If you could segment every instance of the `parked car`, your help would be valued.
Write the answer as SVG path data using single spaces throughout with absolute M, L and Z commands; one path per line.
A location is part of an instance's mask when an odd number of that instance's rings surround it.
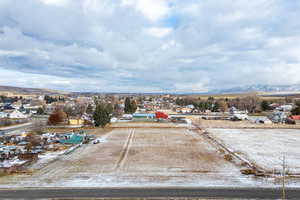
M 93 144 L 97 144 L 101 142 L 99 141 L 101 140 L 97 139 L 93 141 Z

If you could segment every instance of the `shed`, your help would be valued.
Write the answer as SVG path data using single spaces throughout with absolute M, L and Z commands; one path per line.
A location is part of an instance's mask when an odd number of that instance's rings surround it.
M 67 135 L 65 139 L 63 139 L 59 140 L 60 143 L 65 144 L 79 144 L 83 142 L 84 138 L 84 136 L 77 134 L 70 134 L 72 135 Z

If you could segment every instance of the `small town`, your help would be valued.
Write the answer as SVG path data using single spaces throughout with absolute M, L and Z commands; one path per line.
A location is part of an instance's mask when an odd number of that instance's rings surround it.
M 59 200 L 79 199 L 88 200 L 209 200 L 300 199 L 300 20 L 300 1 L 271 0 L 97 0 L 0 0 L 0 199 Z
M 265 149 L 267 154 L 260 158 L 252 150 L 255 145 L 264 144 L 263 137 L 269 138 L 276 145 L 281 144 L 282 138 L 273 135 L 279 131 L 278 135 L 286 136 L 290 134 L 294 141 L 292 144 L 296 145 L 300 137 L 293 132 L 300 128 L 300 100 L 297 96 L 287 97 L 251 94 L 220 96 L 158 95 L 124 95 L 110 94 L 94 95 L 62 94 L 48 95 L 1 92 L 1 127 L 0 170 L 1 174 L 0 185 L 4 185 L 6 177 L 22 174 L 32 175 L 33 171 L 40 170 L 67 155 L 74 154 L 86 145 L 96 146 L 100 152 L 102 143 L 107 143 L 108 139 L 113 140 L 113 136 L 107 137 L 117 131 L 137 130 L 167 132 L 176 130 L 193 131 L 187 134 L 197 135 L 214 147 L 216 156 L 240 169 L 240 174 L 246 177 L 267 177 L 271 184 L 278 184 L 275 180 L 281 176 L 280 152 L 275 153 L 273 149 Z M 300 184 L 297 177 L 299 172 L 296 163 L 291 163 L 291 171 L 287 172 L 291 183 Z M 233 132 L 231 136 L 242 143 L 245 136 L 249 147 L 241 148 L 227 139 L 226 133 L 231 130 Z M 134 139 L 122 141 L 126 144 L 124 151 L 126 155 L 121 154 L 124 164 L 130 159 L 131 148 L 128 143 Z M 271 133 L 263 133 L 261 141 L 256 142 L 256 136 L 262 130 Z M 294 158 L 288 154 L 295 153 L 291 146 L 290 153 L 286 148 L 286 160 Z M 261 163 L 261 158 L 270 159 L 269 163 Z M 54 181 L 53 186 L 61 185 Z M 163 184 L 158 178 L 155 182 Z M 122 184 L 122 182 L 110 183 L 108 184 Z M 243 135 L 234 134 L 235 130 Z M 148 140 L 145 134 L 142 140 Z M 142 184 L 137 181 L 131 184 Z M 61 183 L 65 180 L 55 180 Z M 134 137 L 131 132 L 129 137 Z M 175 167 L 172 163 L 169 167 Z M 156 135 L 157 139 L 162 136 Z M 275 178 L 272 182 L 270 177 Z M 170 157 L 173 152 L 169 152 Z

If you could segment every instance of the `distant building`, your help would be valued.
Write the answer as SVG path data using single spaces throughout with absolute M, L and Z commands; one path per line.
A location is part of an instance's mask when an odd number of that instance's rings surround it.
M 28 116 L 24 114 L 17 110 L 13 111 L 13 112 L 9 114 L 9 118 L 14 119 L 21 119 L 28 118 Z
M 69 133 L 71 134 L 66 134 L 64 137 L 64 139 L 61 139 L 59 142 L 63 144 L 79 144 L 83 142 L 84 140 L 84 136 L 82 135 L 77 134 L 73 133 Z
M 274 123 L 284 123 L 288 117 L 287 113 L 279 111 L 275 111 L 270 117 L 269 115 L 270 120 Z
M 230 109 L 229 107 L 229 113 L 233 115 L 236 114 L 248 114 L 248 111 L 246 110 L 239 110 L 235 107 L 233 105 Z
M 288 104 L 286 105 L 282 105 L 276 108 L 276 110 L 284 112 L 289 112 L 293 109 L 293 105 Z
M 8 117 L 8 113 L 2 112 L 0 112 L 0 118 L 7 118 Z

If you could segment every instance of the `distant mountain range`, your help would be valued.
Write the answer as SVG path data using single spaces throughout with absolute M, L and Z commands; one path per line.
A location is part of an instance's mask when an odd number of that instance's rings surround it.
M 23 94 L 31 94 L 50 95 L 63 94 L 67 94 L 66 92 L 62 92 L 62 91 L 48 89 L 32 88 L 15 87 L 11 86 L 0 86 L 0 92 L 9 92 Z
M 287 94 L 300 93 L 300 84 L 295 84 L 293 85 L 258 85 L 242 86 L 226 89 L 214 91 L 214 93 L 241 93 L 254 92 L 273 93 L 279 93 L 277 94 L 283 93 Z
M 275 94 L 299 94 L 300 92 L 300 84 L 296 84 L 292 85 L 259 85 L 241 86 L 227 89 L 213 90 L 210 91 L 204 94 L 228 94 L 243 93 L 256 92 L 270 94 L 270 95 Z M 14 87 L 12 86 L 0 86 L 0 92 L 11 92 L 23 94 L 33 94 L 48 95 L 71 94 L 76 96 L 79 95 L 88 95 L 111 94 L 124 94 L 122 95 L 131 94 L 135 94 L 140 95 L 142 93 L 114 93 L 102 92 L 104 93 L 96 92 L 67 92 L 56 90 L 49 89 L 33 88 Z M 154 95 L 157 93 L 144 93 L 149 95 L 150 94 Z M 197 93 L 188 93 L 187 91 L 186 95 L 190 94 L 194 94 L 195 95 Z M 162 93 L 158 93 L 156 94 L 160 94 Z M 200 93 L 198 94 L 202 94 L 204 93 Z

